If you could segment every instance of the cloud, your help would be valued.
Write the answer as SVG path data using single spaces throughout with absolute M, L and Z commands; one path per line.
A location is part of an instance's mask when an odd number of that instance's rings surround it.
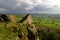
M 44 12 L 53 13 L 57 13 L 58 12 L 59 14 L 60 8 L 60 0 L 0 0 L 0 12 L 9 13 L 31 13 L 31 12 L 35 13 Z

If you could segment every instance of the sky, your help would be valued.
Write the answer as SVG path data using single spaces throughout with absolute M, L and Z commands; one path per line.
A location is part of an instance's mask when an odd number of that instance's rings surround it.
M 60 0 L 0 0 L 0 12 L 3 13 L 60 13 Z

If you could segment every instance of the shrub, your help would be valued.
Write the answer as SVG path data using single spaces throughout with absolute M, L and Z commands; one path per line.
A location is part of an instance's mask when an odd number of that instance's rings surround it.
M 38 34 L 40 39 L 43 40 L 59 40 L 59 37 L 57 33 L 53 32 L 47 32 L 43 30 L 38 30 Z

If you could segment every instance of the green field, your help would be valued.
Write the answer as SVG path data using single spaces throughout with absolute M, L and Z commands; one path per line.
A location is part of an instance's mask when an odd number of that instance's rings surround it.
M 48 28 L 53 28 L 60 29 L 60 15 L 59 17 L 60 13 L 59 15 L 57 14 L 53 15 L 55 14 L 51 15 L 53 14 L 46 14 L 48 15 L 44 14 L 46 15 L 42 14 L 32 14 L 33 18 L 33 22 L 36 26 L 40 27 L 41 26 L 50 27 Z M 21 15 L 19 15 L 17 19 L 19 22 L 25 15 L 23 17 L 23 14 Z

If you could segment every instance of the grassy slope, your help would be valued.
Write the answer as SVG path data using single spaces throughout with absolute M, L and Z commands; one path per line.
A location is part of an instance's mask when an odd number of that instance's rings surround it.
M 7 24 L 3 22 L 1 23 L 0 24 L 0 40 L 15 40 L 16 34 L 17 33 L 12 32 L 9 28 L 5 28 L 5 24 Z M 11 25 L 10 24 L 10 26 L 11 26 Z
M 38 17 L 37 16 L 33 16 L 33 20 L 34 22 L 33 22 L 37 27 L 43 26 L 43 27 L 53 28 L 56 29 L 57 28 L 57 29 L 60 29 L 60 20 L 59 19 L 51 18 L 50 17 L 40 17 L 40 16 Z M 5 25 L 6 23 L 4 23 L 4 22 L 0 23 L 0 40 L 15 40 L 17 34 L 15 32 L 13 32 L 10 30 L 10 27 L 12 27 L 12 26 L 18 26 L 15 24 L 14 23 L 8 23 L 8 25 L 7 26 L 8 28 L 7 29 L 5 28 L 6 25 Z M 18 16 L 17 21 L 20 21 L 23 18 L 23 15 L 20 15 Z M 23 28 L 20 28 L 23 29 Z M 27 30 L 25 29 L 25 30 Z M 24 31 L 24 30 L 23 30 Z M 41 35 L 41 34 L 40 35 Z

